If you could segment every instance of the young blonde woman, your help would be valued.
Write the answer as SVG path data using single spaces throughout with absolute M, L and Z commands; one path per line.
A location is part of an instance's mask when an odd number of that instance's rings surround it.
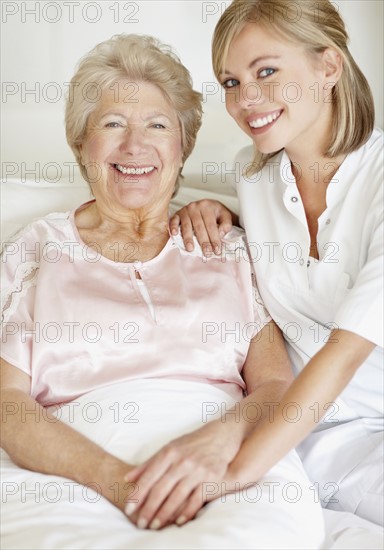
M 296 0 L 288 3 L 284 0 L 236 0 L 228 7 L 217 24 L 213 40 L 213 64 L 216 75 L 225 90 L 227 111 L 253 142 L 254 151 L 243 150 L 236 160 L 243 166 L 243 175 L 237 186 L 240 208 L 240 223 L 245 229 L 253 254 L 253 264 L 262 298 L 271 315 L 284 334 L 296 378 L 282 399 L 274 406 L 273 422 L 260 424 L 244 444 L 228 470 L 227 477 L 241 482 L 240 468 L 258 478 L 289 450 L 297 446 L 314 485 L 319 491 L 324 506 L 352 512 L 379 524 L 383 522 L 382 432 L 383 428 L 383 277 L 383 193 L 383 132 L 374 129 L 374 106 L 368 83 L 348 50 L 345 26 L 334 4 L 326 0 Z M 193 249 L 192 234 L 194 230 L 200 243 L 211 242 L 218 252 L 221 238 L 239 219 L 218 202 L 202 201 L 183 208 L 172 220 L 171 229 L 176 234 L 180 224 L 187 250 Z

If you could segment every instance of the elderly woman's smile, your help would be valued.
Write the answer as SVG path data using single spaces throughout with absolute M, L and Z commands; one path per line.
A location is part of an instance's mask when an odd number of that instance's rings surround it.
M 120 80 L 112 86 L 104 88 L 99 105 L 89 118 L 85 138 L 81 148 L 81 159 L 86 170 L 93 193 L 98 202 L 112 203 L 116 206 L 132 209 L 152 208 L 155 204 L 167 206 L 174 189 L 182 164 L 182 149 L 180 125 L 176 112 L 159 88 L 152 83 L 142 82 L 135 83 L 135 93 L 128 96 L 126 91 L 131 82 Z

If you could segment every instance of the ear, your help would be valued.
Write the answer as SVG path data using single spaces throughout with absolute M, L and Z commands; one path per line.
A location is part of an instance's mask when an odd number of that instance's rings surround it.
M 341 55 L 334 49 L 330 48 L 326 48 L 322 53 L 322 67 L 324 76 L 327 81 L 336 84 L 340 78 L 343 70 L 343 61 Z

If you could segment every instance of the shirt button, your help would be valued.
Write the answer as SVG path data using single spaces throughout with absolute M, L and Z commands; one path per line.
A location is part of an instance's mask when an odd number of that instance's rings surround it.
M 299 263 L 302 267 L 304 264 L 304 259 L 300 259 Z
M 307 262 L 307 267 L 310 267 L 310 263 L 311 263 L 309 259 Z
M 326 225 L 329 225 L 331 223 L 331 219 L 328 218 L 326 221 Z
M 295 203 L 298 201 L 298 197 L 294 196 L 292 198 L 291 196 L 291 201 Z

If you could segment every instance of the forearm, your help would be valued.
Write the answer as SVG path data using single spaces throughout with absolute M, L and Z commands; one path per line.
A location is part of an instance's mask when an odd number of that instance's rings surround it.
M 83 485 L 96 484 L 97 489 L 120 509 L 124 508 L 124 496 L 123 491 L 119 491 L 119 499 L 115 498 L 117 493 L 113 485 L 117 481 L 123 488 L 124 482 L 124 476 L 130 467 L 66 424 L 58 420 L 32 398 L 19 389 L 7 389 L 2 394 L 1 445 L 16 464 L 23 468 L 46 474 L 51 474 L 69 478 Z
M 232 474 L 240 479 L 257 480 L 288 452 L 299 444 L 317 425 L 321 417 L 325 415 L 328 407 L 335 400 L 351 379 L 359 366 L 363 362 L 374 346 L 361 338 L 345 331 L 335 331 L 330 339 L 334 339 L 336 343 L 329 343 L 318 352 L 279 400 L 278 405 L 274 407 L 271 419 L 264 418 L 244 443 L 231 466 Z
M 259 387 L 234 406 L 226 411 L 216 423 L 220 423 L 224 424 L 230 433 L 236 433 L 239 447 L 249 435 L 260 423 L 267 422 L 271 422 L 275 408 L 281 401 L 289 386 L 290 382 L 286 380 L 272 380 Z

